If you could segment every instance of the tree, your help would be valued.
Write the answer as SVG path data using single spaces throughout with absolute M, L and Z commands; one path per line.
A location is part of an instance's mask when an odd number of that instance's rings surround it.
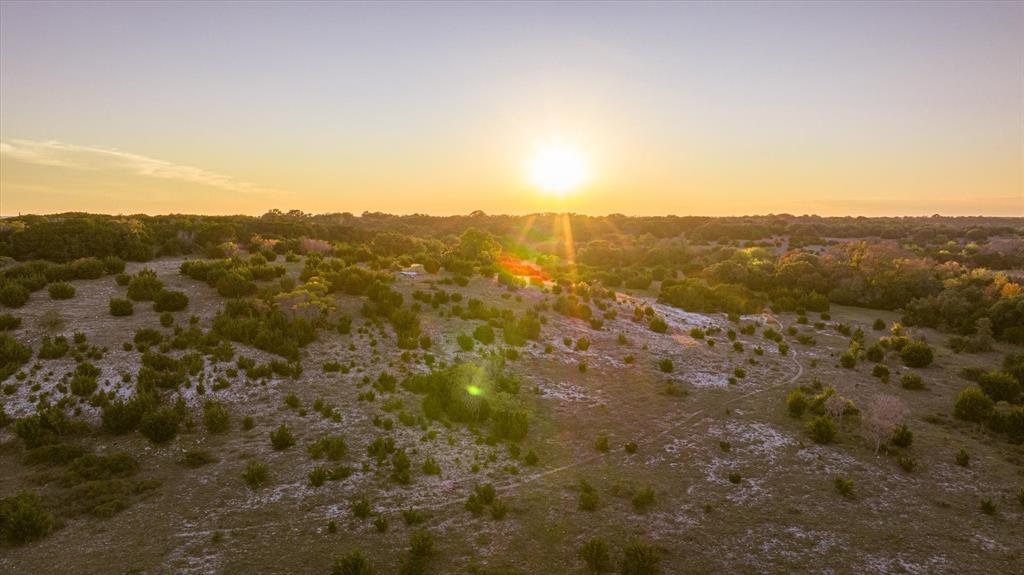
M 861 421 L 862 429 L 865 435 L 874 445 L 874 451 L 877 452 L 883 442 L 889 439 L 908 414 L 908 409 L 900 398 L 890 395 L 877 395 L 870 402 Z
M 473 228 L 469 228 L 462 233 L 454 250 L 454 254 L 461 259 L 487 264 L 494 262 L 501 253 L 501 246 L 489 233 Z

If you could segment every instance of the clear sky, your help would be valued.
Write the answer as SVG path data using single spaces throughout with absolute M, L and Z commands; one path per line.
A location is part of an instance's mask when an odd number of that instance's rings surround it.
M 949 214 L 1024 215 L 1024 3 L 635 3 L 399 4 L 22 3 L 5 0 L 0 7 L 0 214 L 79 210 L 112 213 L 261 213 L 271 208 L 324 212 L 519 213 L 568 210 L 585 213 L 736 215 L 758 213 L 888 215 Z M 581 187 L 562 199 L 532 185 L 527 168 L 538 147 L 555 140 L 585 158 L 587 176 Z

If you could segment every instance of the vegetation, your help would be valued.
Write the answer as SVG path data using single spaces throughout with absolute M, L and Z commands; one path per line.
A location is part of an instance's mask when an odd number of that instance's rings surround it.
M 251 461 L 245 468 L 242 474 L 243 479 L 250 489 L 257 489 L 266 485 L 269 481 L 269 469 L 267 465 L 261 462 L 255 461 Z
M 10 217 L 0 229 L 0 268 L 0 303 L 15 309 L 0 314 L 0 426 L 17 439 L 6 450 L 12 488 L 0 502 L 0 534 L 6 545 L 27 542 L 60 528 L 74 541 L 84 531 L 76 516 L 108 517 L 157 487 L 143 475 L 159 459 L 177 462 L 159 472 L 174 492 L 217 475 L 230 460 L 250 490 L 271 484 L 270 464 L 299 499 L 363 490 L 328 516 L 296 517 L 296 532 L 328 538 L 351 529 L 384 542 L 409 536 L 409 546 L 373 565 L 360 550 L 342 547 L 320 567 L 336 573 L 464 571 L 492 575 L 585 567 L 589 572 L 653 573 L 685 564 L 674 541 L 657 533 L 673 498 L 667 469 L 706 462 L 672 450 L 672 439 L 690 436 L 715 460 L 688 493 L 700 496 L 705 478 L 725 493 L 695 504 L 744 530 L 746 497 L 765 480 L 800 525 L 815 516 L 751 464 L 779 447 L 759 435 L 799 436 L 776 465 L 818 464 L 808 457 L 853 458 L 858 463 L 819 474 L 834 506 L 848 507 L 853 527 L 879 473 L 914 473 L 913 479 L 886 487 L 910 503 L 934 485 L 942 461 L 975 471 L 942 471 L 942 480 L 990 484 L 970 506 L 997 516 L 986 536 L 1005 546 L 1018 483 L 1005 465 L 991 466 L 1007 448 L 979 434 L 1024 443 L 1024 354 L 1019 270 L 1024 263 L 1019 225 L 974 218 L 650 218 L 573 216 L 574 252 L 566 252 L 559 221 L 543 213 L 528 221 L 517 216 L 316 215 L 274 212 L 261 216 Z M 521 531 L 537 513 L 539 485 L 569 487 L 562 506 L 565 551 L 517 561 L 518 571 L 489 553 L 486 566 L 473 563 L 475 545 L 501 550 L 503 534 Z M 178 272 L 207 287 L 170 289 L 165 259 L 129 276 L 123 262 L 188 254 Z M 646 521 L 666 552 L 645 542 L 621 543 L 621 514 Z M 963 509 L 955 503 L 915 516 L 907 544 Z M 130 320 L 80 316 L 98 301 L 113 316 L 131 316 L 140 301 L 153 301 Z M 466 514 L 453 523 L 437 515 L 453 494 Z M 990 554 L 977 561 L 994 572 L 1006 571 L 1007 557 Z M 950 388 L 950 371 L 962 369 L 965 389 Z M 706 389 L 719 376 L 744 386 Z M 633 476 L 602 472 L 608 466 L 635 467 Z M 725 312 L 696 321 L 665 306 L 691 313 Z M 410 277 L 397 274 L 419 263 L 428 273 Z M 95 247 L 100 259 L 81 253 L 74 240 Z M 894 508 L 893 527 L 906 528 L 905 514 Z M 141 450 L 135 432 L 161 448 Z M 181 498 L 154 498 L 154 511 Z M 76 306 L 48 302 L 69 293 Z M 215 439 L 241 426 L 242 438 Z M 952 561 L 962 561 L 960 546 L 950 546 Z M 755 421 L 775 405 L 771 421 Z M 77 281 L 117 274 L 89 285 Z M 807 450 L 811 441 L 833 447 Z
M 46 536 L 54 526 L 54 517 L 42 507 L 41 500 L 37 494 L 27 491 L 23 491 L 18 494 L 0 499 L 0 537 L 13 544 L 23 544 Z

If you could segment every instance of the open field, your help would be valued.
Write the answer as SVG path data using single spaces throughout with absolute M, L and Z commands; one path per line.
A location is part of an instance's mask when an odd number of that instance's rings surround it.
M 436 551 L 429 568 L 438 573 L 583 572 L 576 551 L 591 537 L 602 537 L 616 550 L 635 538 L 659 548 L 662 572 L 1012 573 L 1024 560 L 1024 507 L 1016 500 L 1024 479 L 1024 450 L 952 416 L 952 405 L 964 382 L 956 373 L 965 366 L 998 367 L 1004 348 L 981 354 L 955 355 L 932 329 L 913 329 L 935 349 L 935 362 L 923 369 L 908 369 L 891 353 L 883 362 L 892 372 L 887 384 L 872 376 L 868 364 L 845 370 L 837 363 L 849 340 L 835 326 L 861 327 L 871 341 L 873 320 L 896 321 L 896 314 L 834 305 L 824 325 L 799 324 L 795 313 L 756 314 L 731 322 L 725 314 L 695 314 L 657 303 L 649 290 L 624 290 L 607 305 L 618 313 L 598 330 L 582 320 L 547 312 L 537 341 L 528 341 L 503 367 L 521 383 L 517 396 L 529 415 L 529 432 L 521 442 L 494 442 L 482 428 L 422 419 L 419 396 L 399 386 L 368 401 L 360 398 L 383 371 L 398 378 L 430 371 L 423 358 L 428 352 L 437 364 L 491 365 L 506 347 L 499 341 L 464 352 L 455 339 L 482 322 L 451 316 L 451 304 L 420 310 L 421 331 L 433 341 L 428 351 L 398 349 L 390 326 L 359 317 L 362 297 L 331 294 L 337 309 L 355 317 L 350 335 L 325 330 L 302 351 L 302 375 L 248 378 L 230 361 L 209 360 L 180 392 L 190 419 L 175 439 L 158 447 L 139 434 L 113 435 L 99 431 L 100 409 L 83 400 L 72 411 L 94 427 L 69 441 L 103 454 L 126 452 L 140 463 L 131 480 L 155 480 L 160 484 L 127 496 L 126 508 L 103 518 L 80 512 L 62 515 L 52 534 L 36 542 L 2 549 L 0 571 L 15 573 L 82 573 L 327 573 L 333 558 L 360 547 L 381 572 L 394 572 L 407 562 L 407 542 L 414 529 L 430 529 Z M 23 322 L 11 335 L 36 349 L 49 331 L 39 325 L 45 312 L 56 309 L 65 321 L 64 333 L 83 332 L 88 344 L 109 350 L 93 362 L 101 371 L 99 389 L 129 398 L 132 387 L 120 375 L 138 373 L 141 353 L 122 348 L 139 328 L 160 328 L 157 313 L 140 304 L 130 317 L 111 317 L 106 310 L 110 297 L 123 297 L 126 288 L 104 278 L 70 281 L 77 293 L 72 300 L 50 300 L 40 293 L 16 313 Z M 875 450 L 860 432 L 860 415 L 842 416 L 833 443 L 815 444 L 803 427 L 808 419 L 787 415 L 787 392 L 818 380 L 863 410 L 877 394 L 896 396 L 910 409 L 904 420 L 914 434 L 911 447 Z M 0 434 L 0 494 L 37 490 L 49 508 L 60 509 L 70 495 L 55 466 L 25 464 L 26 450 L 10 424 Z M 475 277 L 464 287 L 440 284 L 448 273 L 420 273 L 414 277 L 397 276 L 392 288 L 410 302 L 415 291 L 445 290 L 520 314 L 554 298 L 536 286 L 510 291 L 491 279 Z M 199 328 L 209 330 L 223 302 L 214 289 L 179 273 L 181 257 L 128 265 L 127 274 L 150 267 L 168 288 L 188 294 L 188 309 L 171 314 L 179 327 L 197 315 Z M 25 379 L 9 377 L 3 400 L 8 416 L 28 417 L 40 395 L 62 396 L 56 387 L 77 364 L 70 356 L 40 362 Z M 311 459 L 305 446 L 326 435 L 344 435 L 350 476 L 313 487 L 308 474 L 324 461 Z M 395 482 L 390 462 L 375 462 L 366 449 L 380 436 L 389 436 L 411 459 L 411 482 Z M 509 512 L 499 519 L 466 511 L 467 497 L 481 484 L 491 484 Z M 203 402 L 214 397 L 230 412 L 231 430 L 213 435 L 202 426 Z M 789 334 L 787 356 L 763 335 L 768 327 L 784 333 L 789 326 L 816 339 L 813 345 L 801 345 Z M 250 461 L 266 462 L 270 478 L 263 488 L 249 489 L 241 476 Z M 296 437 L 295 447 L 276 451 L 267 436 L 284 423 Z M 666 333 L 655 333 L 633 313 L 648 306 L 669 325 Z M 189 450 L 203 450 L 215 461 L 193 468 L 180 464 Z M 925 390 L 902 389 L 899 375 L 912 371 L 924 378 Z M 236 342 L 235 353 L 267 363 L 273 355 Z M 357 518 L 351 503 L 365 496 L 372 510 L 369 518 Z M 757 325 L 753 333 L 738 333 L 736 349 L 724 331 L 744 325 Z M 833 484 L 837 476 L 853 481 L 853 495 L 842 496 Z M 331 418 L 313 410 L 318 400 L 335 407 Z M 440 475 L 420 471 L 427 457 L 438 463 Z M 654 501 L 635 505 L 634 497 L 650 487 Z M 992 516 L 979 510 L 982 499 L 991 499 L 997 510 Z M 900 469 L 899 456 L 914 458 L 913 472 Z M 970 453 L 969 467 L 955 464 L 960 449 Z M 288 277 L 297 277 L 304 264 L 286 263 Z M 351 369 L 327 372 L 320 366 L 333 361 Z M 402 515 L 412 509 L 420 514 L 408 526 Z M 416 417 L 407 425 L 397 420 L 399 411 Z M 694 338 L 692 328 L 721 332 Z M 538 455 L 533 466 L 523 459 L 529 449 Z M 580 505 L 584 490 L 593 504 Z M 219 377 L 229 385 L 212 390 Z M 737 367 L 747 372 L 730 382 Z M 667 358 L 672 371 L 658 367 Z

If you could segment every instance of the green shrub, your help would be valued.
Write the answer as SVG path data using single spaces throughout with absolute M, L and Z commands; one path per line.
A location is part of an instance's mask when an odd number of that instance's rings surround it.
M 180 291 L 161 289 L 154 298 L 154 303 L 153 310 L 159 312 L 169 312 L 180 311 L 186 308 L 189 302 L 188 296 L 184 293 Z
M 658 365 L 659 369 L 664 373 L 671 373 L 674 369 L 673 361 L 667 358 L 662 358 L 664 359 L 659 360 Z
M 440 475 L 441 471 L 440 467 L 437 461 L 432 457 L 428 457 L 424 462 L 422 466 L 422 472 L 427 475 Z
M 331 570 L 331 575 L 371 575 L 373 571 L 370 561 L 360 549 L 354 549 L 334 561 Z
M 270 433 L 270 438 L 273 449 L 279 451 L 287 449 L 291 447 L 295 444 L 295 438 L 290 429 L 286 424 L 283 424 Z
M 656 316 L 652 317 L 649 323 L 649 329 L 656 333 L 662 334 L 667 332 L 669 325 L 660 316 Z
M 397 483 L 404 485 L 408 485 L 411 481 L 411 462 L 404 449 L 399 449 L 394 454 L 391 461 L 392 467 L 391 479 Z
M 854 485 L 853 480 L 839 476 L 834 478 L 834 487 L 839 494 L 845 497 L 853 497 Z
M 52 465 L 65 465 L 86 454 L 87 450 L 81 446 L 63 443 L 44 445 L 28 450 L 22 460 L 25 465 L 37 465 L 41 464 Z
M 933 360 L 933 351 L 926 343 L 919 341 L 913 341 L 906 344 L 900 352 L 900 356 L 906 366 L 916 368 L 922 368 L 931 364 Z
M 214 456 L 203 450 L 194 449 L 185 452 L 180 462 L 184 466 L 192 468 L 196 468 L 205 465 L 216 462 L 217 460 Z
M 495 339 L 495 335 L 491 326 L 485 323 L 477 326 L 474 330 L 473 334 L 473 338 L 485 345 L 493 343 Z
M 59 442 L 62 436 L 66 434 L 71 426 L 71 422 L 60 408 L 54 406 L 40 411 L 33 415 L 18 419 L 15 424 L 15 433 L 25 444 L 26 448 L 30 449 Z
M 19 282 L 8 281 L 0 285 L 0 303 L 11 308 L 19 308 L 23 306 L 28 302 L 30 295 L 30 291 Z
M 820 415 L 807 422 L 806 429 L 812 440 L 816 443 L 823 444 L 827 444 L 832 442 L 836 434 L 836 427 L 835 423 L 831 417 L 827 415 Z
M 913 432 L 904 424 L 896 428 L 893 433 L 891 439 L 892 443 L 897 447 L 906 448 L 910 446 L 913 442 Z
M 602 453 L 606 453 L 610 451 L 609 443 L 609 439 L 606 435 L 602 434 L 597 437 L 595 441 L 595 449 Z
M 539 457 L 533 449 L 530 449 L 524 457 L 524 463 L 531 466 L 536 466 L 539 462 Z
M 970 456 L 965 448 L 961 448 L 957 453 L 955 459 L 957 465 L 964 467 L 968 467 L 970 460 Z
M 372 515 L 372 508 L 368 499 L 364 496 L 360 496 L 352 502 L 350 507 L 353 514 L 356 518 L 365 520 Z
M 983 421 L 989 417 L 992 413 L 994 408 L 994 403 L 991 398 L 987 395 L 978 387 L 971 386 L 966 388 L 961 391 L 957 398 L 954 409 L 954 413 L 955 417 L 966 421 L 979 422 Z
M 981 375 L 978 380 L 978 385 L 986 395 L 987 395 L 995 402 L 1003 401 L 1012 402 L 1017 398 L 1021 390 L 1021 385 L 1014 376 L 1008 373 L 995 370 L 991 370 Z
M 158 410 L 146 412 L 142 417 L 139 425 L 139 429 L 142 434 L 155 444 L 163 444 L 169 442 L 175 438 L 178 432 L 179 416 L 172 408 L 163 408 Z
M 230 428 L 230 416 L 226 407 L 221 403 L 215 400 L 207 400 L 203 406 L 203 421 L 206 428 L 209 433 L 216 434 L 227 432 Z
M 434 542 L 432 534 L 425 529 L 418 529 L 411 534 L 410 539 L 410 556 L 417 558 L 423 558 L 431 556 L 434 552 Z
M 70 389 L 73 394 L 82 397 L 89 397 L 94 393 L 98 386 L 97 381 L 95 376 L 91 376 L 84 374 L 75 374 L 70 381 Z
M 468 335 L 464 334 L 459 334 L 457 337 L 457 342 L 460 348 L 464 351 L 472 351 L 474 344 L 474 339 Z
M 620 573 L 623 575 L 654 575 L 659 572 L 660 556 L 659 551 L 651 545 L 645 542 L 636 541 L 627 545 L 623 550 L 623 556 L 620 563 Z
M 132 276 L 128 284 L 127 294 L 129 299 L 136 301 L 150 301 L 154 299 L 163 287 L 162 281 L 158 279 L 157 275 L 153 270 L 146 268 Z
M 592 486 L 585 479 L 580 481 L 579 487 L 578 508 L 583 511 L 596 511 L 600 505 L 600 497 L 596 489 Z
M 325 458 L 331 461 L 338 461 L 345 457 L 347 453 L 347 445 L 345 437 L 340 435 L 326 436 L 311 443 L 307 446 L 307 451 L 311 458 L 316 459 Z
M 877 342 L 867 348 L 865 351 L 865 358 L 869 361 L 877 363 L 881 362 L 884 358 L 884 350 Z
M 20 317 L 14 316 L 8 313 L 0 314 L 0 331 L 11 331 L 21 327 L 22 320 Z
M 159 345 L 163 340 L 163 334 L 155 329 L 147 328 L 143 328 L 136 331 L 133 340 L 135 344 L 140 350 L 144 350 L 149 347 Z
M 902 469 L 906 472 L 911 472 L 915 469 L 917 464 L 916 459 L 908 455 L 902 455 L 897 458 L 897 462 Z
M 633 496 L 631 501 L 634 508 L 638 511 L 645 511 L 651 507 L 654 504 L 656 496 L 652 487 L 648 486 L 637 491 Z
M 810 400 L 801 389 L 793 389 L 787 396 L 787 408 L 790 416 L 796 418 L 800 418 L 806 411 L 810 405 Z
M 65 282 L 56 282 L 50 284 L 48 287 L 48 293 L 51 299 L 56 300 L 65 300 L 73 298 L 75 295 L 76 291 L 73 285 Z
M 12 336 L 5 332 L 0 334 L 0 381 L 3 381 L 13 374 L 32 358 L 32 349 L 22 344 Z
M 133 305 L 130 300 L 121 298 L 111 298 L 109 302 L 109 311 L 112 316 L 118 317 L 129 316 L 133 314 Z
M 593 573 L 605 573 L 611 570 L 612 566 L 610 551 L 609 546 L 605 540 L 596 537 L 588 540 L 578 552 L 578 556 L 586 565 L 589 571 Z
M 250 489 L 256 489 L 266 485 L 269 481 L 269 469 L 265 463 L 253 461 L 247 465 L 242 474 L 243 479 Z
M 24 544 L 41 538 L 47 535 L 54 526 L 54 517 L 43 508 L 39 496 L 33 492 L 21 491 L 16 495 L 0 499 L 0 537 L 13 544 Z
M 980 503 L 980 509 L 984 514 L 989 515 L 995 515 L 996 511 L 996 506 L 994 502 L 989 498 L 983 498 Z
M 141 422 L 143 415 L 156 407 L 156 399 L 151 395 L 137 395 L 129 401 L 118 400 L 105 405 L 102 412 L 101 421 L 103 429 L 109 433 L 120 434 L 128 433 L 137 429 Z
M 405 524 L 411 526 L 422 524 L 428 519 L 427 515 L 421 511 L 414 509 L 406 509 L 402 511 L 402 517 Z
M 70 349 L 70 344 L 65 336 L 56 336 L 52 338 L 49 336 L 44 336 L 41 341 L 41 345 L 38 355 L 39 359 L 57 359 L 65 356 Z
M 901 378 L 900 383 L 903 388 L 909 390 L 920 390 L 924 388 L 923 379 L 918 374 L 912 373 L 906 373 Z
M 510 509 L 502 500 L 496 499 L 491 506 L 491 518 L 495 520 L 501 520 L 506 517 Z
M 314 487 L 318 487 L 324 484 L 330 475 L 329 469 L 319 466 L 310 471 L 308 476 L 310 485 Z

